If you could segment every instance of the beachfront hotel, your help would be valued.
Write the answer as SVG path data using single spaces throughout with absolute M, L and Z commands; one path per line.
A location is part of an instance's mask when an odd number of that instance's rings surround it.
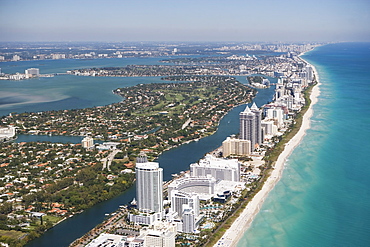
M 136 171 L 136 193 L 137 207 L 140 211 L 147 212 L 152 212 L 159 213 L 163 211 L 163 169 L 159 167 L 159 163 L 155 162 L 146 162 L 144 163 L 137 163 L 135 171 Z
M 205 156 L 205 158 L 200 160 L 198 163 L 194 163 L 190 165 L 190 173 L 191 177 L 206 177 L 209 175 L 218 180 L 222 180 L 238 182 L 240 181 L 240 168 L 241 164 L 239 163 L 237 159 L 227 159 L 217 158 L 209 154 Z

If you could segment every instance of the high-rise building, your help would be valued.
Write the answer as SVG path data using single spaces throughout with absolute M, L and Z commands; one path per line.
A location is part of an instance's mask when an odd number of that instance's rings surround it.
M 251 152 L 255 149 L 257 144 L 259 145 L 263 143 L 263 135 L 261 127 L 262 113 L 258 108 L 254 102 L 251 109 L 247 106 L 245 110 L 239 114 L 240 120 L 240 136 L 239 138 L 243 140 L 249 140 L 251 143 Z
M 163 169 L 159 167 L 159 163 L 155 162 L 146 162 L 144 163 L 137 163 L 135 171 L 136 171 L 136 185 L 137 207 L 140 211 L 147 212 L 154 212 L 158 213 L 163 211 Z
M 196 217 L 193 209 L 189 208 L 190 207 L 185 206 L 182 214 L 183 220 L 182 232 L 187 233 L 194 233 L 197 227 Z
M 254 102 L 251 108 L 251 110 L 255 115 L 255 122 L 256 130 L 255 128 L 256 134 L 255 133 L 256 138 L 256 143 L 261 144 L 263 143 L 263 135 L 261 130 L 262 112 L 257 106 Z
M 240 120 L 240 136 L 239 138 L 243 140 L 249 140 L 251 143 L 251 148 L 252 152 L 255 148 L 256 140 L 256 118 L 255 114 L 251 111 L 249 107 L 247 106 L 245 110 L 239 114 Z
M 314 80 L 314 76 L 313 67 L 311 65 L 307 65 L 305 68 L 306 74 L 306 78 L 308 82 L 308 83 L 312 82 L 313 78 Z
M 223 157 L 227 157 L 232 154 L 239 155 L 249 155 L 251 152 L 251 142 L 248 140 L 244 140 L 235 138 L 235 136 L 230 136 L 232 137 L 227 137 L 227 138 L 224 142 L 223 140 L 222 147 Z
M 196 218 L 199 214 L 199 197 L 194 193 L 189 193 L 183 192 L 176 190 L 172 190 L 171 193 L 170 197 L 171 201 L 171 211 L 173 212 L 177 212 L 178 216 L 182 218 L 182 214 L 185 207 L 185 206 L 193 210 Z

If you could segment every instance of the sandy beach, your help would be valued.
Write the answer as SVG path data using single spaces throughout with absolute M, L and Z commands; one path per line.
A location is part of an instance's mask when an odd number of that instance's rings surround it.
M 313 105 L 318 101 L 318 97 L 320 93 L 319 87 L 320 85 L 318 74 L 314 66 L 312 65 L 318 84 L 314 86 L 310 95 L 311 103 L 303 117 L 302 126 L 294 137 L 286 144 L 284 149 L 277 159 L 275 166 L 270 176 L 266 181 L 262 188 L 253 198 L 248 204 L 241 214 L 224 234 L 221 238 L 214 246 L 236 246 L 239 240 L 241 239 L 245 232 L 250 226 L 253 220 L 259 211 L 262 205 L 270 192 L 281 178 L 287 158 L 289 157 L 292 152 L 299 144 L 305 135 L 307 130 L 310 128 L 310 119 L 313 114 Z

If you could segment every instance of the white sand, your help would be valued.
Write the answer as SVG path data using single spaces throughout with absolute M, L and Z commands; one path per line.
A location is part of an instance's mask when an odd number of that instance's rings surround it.
M 250 226 L 253 220 L 257 214 L 259 212 L 260 208 L 270 192 L 281 178 L 283 171 L 285 162 L 292 152 L 299 144 L 305 135 L 306 130 L 310 128 L 310 119 L 313 114 L 313 105 L 318 101 L 318 97 L 320 93 L 319 88 L 320 83 L 319 82 L 318 73 L 313 65 L 313 68 L 318 84 L 313 87 L 310 97 L 311 103 L 309 108 L 303 117 L 302 125 L 300 129 L 297 133 L 286 145 L 283 151 L 279 156 L 276 162 L 274 169 L 269 177 L 266 181 L 262 188 L 252 199 L 248 204 L 241 214 L 234 222 L 229 229 L 225 232 L 223 236 L 214 246 L 236 246 L 239 240 L 241 239 L 245 232 Z

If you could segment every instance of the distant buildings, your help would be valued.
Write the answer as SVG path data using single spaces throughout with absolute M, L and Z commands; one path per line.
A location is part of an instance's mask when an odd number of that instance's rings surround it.
M 0 127 L 0 141 L 4 140 L 8 140 L 15 137 L 16 133 L 16 128 L 12 126 L 7 126 L 9 127 Z
M 37 68 L 28 68 L 30 69 L 26 69 L 25 72 L 26 78 L 30 78 L 39 77 L 39 69 Z
M 87 148 L 85 149 L 89 149 L 92 148 L 94 145 L 94 141 L 92 137 L 86 136 L 88 137 L 86 137 L 81 141 L 82 147 Z
M 17 61 L 21 60 L 21 57 L 18 55 L 13 55 L 12 60 L 13 61 Z
M 66 57 L 66 55 L 64 54 L 51 54 L 52 59 L 65 59 Z

